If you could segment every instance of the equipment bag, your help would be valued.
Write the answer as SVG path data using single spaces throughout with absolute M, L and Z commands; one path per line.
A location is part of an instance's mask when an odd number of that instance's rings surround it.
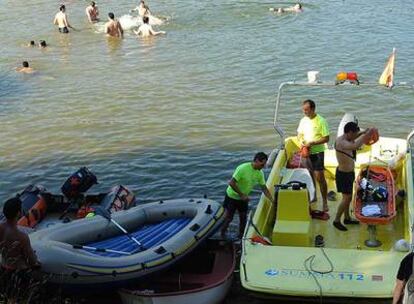
M 18 221 L 17 225 L 33 228 L 46 216 L 47 206 L 45 199 L 42 194 L 46 190 L 40 186 L 30 185 L 18 196 L 22 203 L 22 217 Z
M 61 189 L 62 193 L 69 199 L 72 199 L 78 197 L 82 194 L 86 192 L 89 188 L 98 183 L 97 178 L 88 168 L 82 167 L 76 172 L 70 176 L 62 186 Z

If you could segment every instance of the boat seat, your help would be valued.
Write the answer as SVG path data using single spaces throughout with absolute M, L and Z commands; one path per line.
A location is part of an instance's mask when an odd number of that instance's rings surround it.
M 287 184 L 287 183 L 296 181 L 299 182 L 306 184 L 306 188 L 309 194 L 309 197 L 310 201 L 314 201 L 316 198 L 316 189 L 311 175 L 308 169 L 304 168 L 295 168 L 293 169 L 286 169 L 286 171 L 284 175 L 282 180 L 282 184 Z
M 311 218 L 309 212 L 309 199 L 308 192 L 304 185 L 298 187 L 296 184 L 290 185 L 282 185 L 281 189 L 279 184 L 275 190 L 277 202 L 277 209 L 276 220 L 272 234 L 272 242 L 274 245 L 285 246 L 298 246 L 302 247 L 311 245 Z

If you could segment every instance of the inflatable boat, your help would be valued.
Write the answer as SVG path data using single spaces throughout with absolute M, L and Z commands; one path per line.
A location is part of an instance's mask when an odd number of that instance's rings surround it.
M 378 141 L 371 145 L 365 145 L 358 149 L 355 164 L 355 175 L 359 177 L 354 192 L 354 203 L 351 207 L 351 217 L 359 219 L 360 225 L 346 225 L 348 231 L 340 231 L 332 225 L 342 198 L 339 193 L 328 201 L 330 218 L 314 219 L 310 216 L 310 210 L 323 208 L 318 186 L 304 169 L 289 165 L 300 148 L 296 135 L 289 137 L 285 131 L 289 127 L 292 135 L 296 134 L 296 123 L 287 124 L 291 121 L 299 122 L 300 116 L 299 110 L 294 119 L 278 119 L 278 112 L 293 116 L 294 111 L 280 110 L 282 92 L 291 105 L 294 99 L 299 109 L 304 96 L 316 100 L 319 113 L 332 108 L 333 95 L 345 107 L 357 106 L 355 100 L 365 100 L 364 108 L 359 108 L 359 122 L 369 121 L 372 110 L 381 103 L 377 98 L 367 99 L 367 94 L 385 89 L 375 84 L 370 87 L 366 84 L 358 86 L 323 83 L 312 84 L 289 82 L 280 86 L 276 104 L 274 126 L 281 138 L 279 151 L 267 180 L 267 186 L 275 195 L 277 205 L 262 195 L 255 211 L 249 219 L 242 242 L 242 254 L 240 268 L 241 285 L 256 297 L 294 300 L 301 303 L 309 300 L 347 303 L 361 300 L 365 303 L 373 298 L 377 301 L 391 301 L 399 264 L 407 253 L 396 246 L 401 240 L 411 244 L 414 207 L 412 152 L 414 131 L 405 138 L 380 136 Z M 371 199 L 363 198 L 359 183 L 367 174 L 373 189 L 378 188 L 378 202 L 382 211 L 374 216 L 362 212 L 365 203 Z M 324 163 L 328 192 L 336 192 L 335 175 L 337 164 L 335 150 L 331 147 L 325 151 Z M 343 113 L 336 116 L 326 118 L 332 129 L 336 129 Z M 379 130 L 391 132 L 389 127 L 377 123 Z M 317 201 L 312 203 L 313 190 L 316 189 Z M 331 132 L 331 144 L 337 135 Z M 353 115 L 347 115 L 354 120 Z
M 89 289 L 107 286 L 123 286 L 128 282 L 163 269 L 176 262 L 191 251 L 201 242 L 215 231 L 222 223 L 224 211 L 220 203 L 206 199 L 175 199 L 145 204 L 111 214 L 110 217 L 97 215 L 48 229 L 41 230 L 30 235 L 31 242 L 42 265 L 42 271 L 50 275 L 50 282 L 62 285 L 68 288 L 80 288 L 85 287 Z

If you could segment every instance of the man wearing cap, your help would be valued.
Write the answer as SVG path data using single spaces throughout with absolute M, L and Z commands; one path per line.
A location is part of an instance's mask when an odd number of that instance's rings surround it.
M 315 102 L 309 99 L 302 102 L 302 109 L 304 116 L 300 122 L 297 130 L 299 142 L 304 146 L 310 149 L 310 155 L 306 165 L 310 171 L 314 179 L 318 181 L 322 197 L 323 205 L 323 211 L 327 212 L 329 210 L 327 202 L 327 185 L 324 174 L 324 151 L 327 146 L 326 144 L 329 140 L 329 128 L 325 119 L 320 115 L 315 112 L 316 108 Z
M 238 166 L 234 172 L 232 177 L 228 184 L 224 201 L 224 207 L 226 210 L 226 216 L 221 231 L 221 235 L 224 239 L 228 226 L 233 219 L 236 210 L 238 211 L 240 220 L 239 231 L 239 238 L 242 238 L 246 224 L 247 218 L 248 203 L 250 199 L 248 195 L 249 195 L 255 185 L 259 184 L 262 191 L 269 200 L 273 203 L 273 198 L 269 190 L 266 185 L 263 170 L 268 158 L 266 154 L 262 152 L 258 152 L 255 156 L 252 162 L 246 162 Z
M 87 16 L 88 20 L 90 23 L 94 23 L 99 21 L 99 17 L 98 19 L 99 14 L 98 7 L 97 7 L 95 2 L 93 0 L 87 8 L 86 8 L 85 12 Z
M 337 138 L 335 144 L 335 148 L 338 165 L 335 176 L 337 191 L 342 194 L 342 201 L 338 207 L 336 216 L 333 223 L 334 227 L 341 231 L 345 231 L 349 230 L 341 223 L 341 216 L 344 214 L 344 224 L 359 224 L 359 222 L 351 219 L 349 211 L 349 207 L 352 199 L 353 185 L 355 178 L 355 165 L 357 150 L 359 148 L 368 140 L 370 135 L 367 128 L 364 132 L 360 132 L 358 125 L 354 122 L 348 122 L 344 127 L 344 134 Z

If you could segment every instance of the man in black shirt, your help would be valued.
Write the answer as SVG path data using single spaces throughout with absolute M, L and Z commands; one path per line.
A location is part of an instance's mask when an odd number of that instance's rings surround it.
M 399 269 L 397 274 L 396 283 L 393 294 L 393 302 L 391 303 L 395 304 L 399 303 L 400 299 L 403 294 L 404 289 L 407 282 L 413 272 L 413 264 L 414 252 L 411 252 L 401 261 Z

